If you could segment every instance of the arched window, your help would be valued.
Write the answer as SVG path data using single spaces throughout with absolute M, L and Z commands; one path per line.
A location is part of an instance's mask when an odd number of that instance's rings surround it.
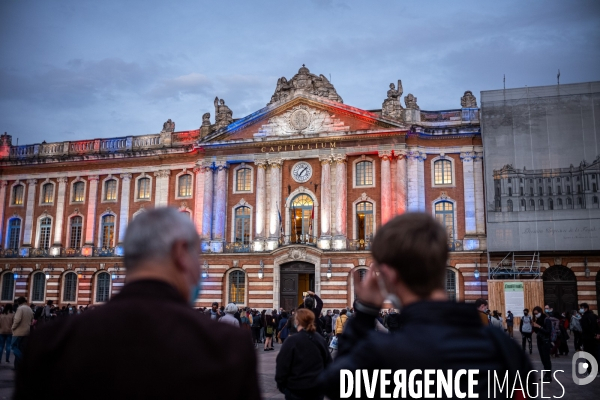
M 582 206 L 582 198 L 580 197 L 579 196 L 577 202 L 579 206 Z
M 33 275 L 32 282 L 32 302 L 44 302 L 45 288 L 46 278 L 44 272 L 38 272 Z
M 115 221 L 115 217 L 112 215 L 106 215 L 102 217 L 101 230 L 101 248 L 111 248 L 114 241 L 114 237 L 115 227 L 114 228 Z
M 523 199 L 521 199 L 521 207 L 526 207 L 526 201 Z
M 312 198 L 305 194 L 298 194 L 292 201 L 290 210 L 291 214 L 290 218 L 291 224 L 291 239 L 292 243 L 307 243 L 311 242 L 311 237 L 313 234 L 313 216 L 314 218 L 313 210 L 314 206 Z
M 368 186 L 373 185 L 373 163 L 370 161 L 362 161 L 356 164 L 356 186 Z
M 241 168 L 236 171 L 236 191 L 239 192 L 251 191 L 252 170 L 249 168 Z
M 553 200 L 554 199 L 549 199 L 548 208 L 549 210 L 553 210 L 553 205 L 554 207 Z
M 150 178 L 145 177 L 147 178 L 142 178 L 138 180 L 138 191 L 137 198 L 140 199 L 150 199 Z
M 70 219 L 70 248 L 77 249 L 81 248 L 82 230 L 82 216 L 75 216 Z
M 229 274 L 229 303 L 244 304 L 245 300 L 245 272 L 240 270 L 236 270 Z
M 84 202 L 85 183 L 80 181 L 73 184 L 73 189 L 72 202 Z
M 510 186 L 508 189 L 508 196 L 512 196 L 512 189 Z
M 598 197 L 596 196 L 594 196 L 592 200 L 593 204 L 598 204 Z
M 446 289 L 447 295 L 450 300 L 456 301 L 457 295 L 456 296 L 457 289 L 457 285 L 456 272 L 450 269 L 447 269 L 446 278 Z
M 100 272 L 96 277 L 96 291 L 95 302 L 106 302 L 109 300 L 110 282 L 110 275 L 106 272 Z
M 12 193 L 12 204 L 15 205 L 23 205 L 24 203 L 24 185 L 20 184 L 13 186 Z
M 454 217 L 453 204 L 448 201 L 440 201 L 435 204 L 435 217 L 446 229 L 448 236 L 449 243 L 454 243 Z
M 507 203 L 507 211 L 509 212 L 513 212 L 513 204 L 512 200 L 508 200 Z
M 571 198 L 567 198 L 566 200 L 567 208 L 571 209 L 572 207 L 572 202 Z
M 105 195 L 104 200 L 108 201 L 112 201 L 116 200 L 117 192 L 117 183 L 116 179 L 110 179 L 106 181 L 105 180 L 104 186 L 105 184 L 105 192 L 104 190 Z
M 42 186 L 42 204 L 49 204 L 53 203 L 53 193 L 54 185 L 51 183 L 47 183 Z
M 242 206 L 235 209 L 235 243 L 248 244 L 250 243 L 250 208 L 248 207 Z
M 63 302 L 72 302 L 76 301 L 77 283 L 78 278 L 76 273 L 72 272 L 68 272 L 68 273 L 64 275 L 63 282 Z
M 358 274 L 359 282 L 361 282 L 365 279 L 368 269 L 364 268 L 360 268 L 359 270 L 358 268 Z M 357 295 L 355 294 L 354 293 L 354 297 L 355 301 L 357 299 Z
M 529 203 L 530 203 L 530 208 L 531 210 L 535 210 L 535 203 L 533 199 L 531 199 Z
M 39 241 L 38 248 L 43 249 L 48 249 L 50 246 L 50 239 L 52 222 L 51 218 L 45 216 L 40 222 L 40 226 Z
M 538 203 L 540 210 L 543 210 L 544 208 L 544 202 L 541 198 Z
M 8 236 L 7 234 L 8 239 L 7 248 L 15 250 L 19 248 L 20 244 L 21 228 L 21 218 L 13 218 L 9 220 L 8 229 Z
M 191 197 L 192 195 L 192 176 L 189 174 L 185 174 L 178 177 L 178 189 L 179 197 Z
M 452 165 L 451 161 L 447 160 L 438 160 L 434 162 L 434 183 L 437 185 L 452 184 Z M 510 184 L 510 178 L 509 181 Z
M 184 209 L 179 211 L 184 214 L 186 216 L 191 219 L 191 212 L 188 211 Z
M 13 272 L 7 272 L 2 275 L 2 285 L 1 298 L 0 296 L 1 301 L 14 301 L 14 294 L 15 278 Z
M 558 198 L 560 199 L 557 199 L 557 205 L 560 207 L 562 207 L 563 204 L 562 199 Z
M 362 248 L 364 243 L 372 239 L 374 227 L 373 208 L 373 203 L 364 201 L 366 202 L 361 202 L 356 205 L 357 231 L 357 238 Z

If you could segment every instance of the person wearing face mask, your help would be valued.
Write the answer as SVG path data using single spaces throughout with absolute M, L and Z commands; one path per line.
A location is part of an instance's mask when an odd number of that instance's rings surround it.
M 537 345 L 541 360 L 544 368 L 543 369 L 548 371 L 552 371 L 552 366 L 550 354 L 550 351 L 552 347 L 551 340 L 552 325 L 551 321 L 546 314 L 544 314 L 541 307 L 537 306 L 533 309 L 535 319 L 532 325 L 536 334 Z M 549 382 L 551 379 L 551 372 L 546 372 L 543 378 L 543 382 Z
M 531 316 L 529 314 L 529 310 L 524 308 L 523 312 L 524 316 L 521 318 L 520 323 L 519 331 L 521 332 L 522 338 L 522 347 L 523 351 L 526 351 L 526 347 L 527 341 L 529 344 L 529 354 L 532 355 L 532 333 L 533 329 L 532 324 L 533 321 Z
M 378 229 L 371 246 L 372 263 L 363 279 L 356 274 L 354 278 L 355 288 L 354 316 L 347 321 L 344 331 L 339 337 L 338 355 L 334 361 L 319 378 L 326 396 L 332 399 L 340 399 L 340 372 L 344 370 L 375 369 L 406 370 L 406 376 L 417 370 L 450 370 L 479 369 L 476 383 L 472 391 L 481 398 L 488 398 L 488 370 L 495 370 L 501 377 L 508 371 L 508 380 L 514 383 L 517 373 L 524 377 L 533 368 L 526 354 L 522 352 L 518 345 L 500 330 L 483 324 L 477 309 L 473 305 L 449 300 L 445 287 L 445 280 L 448 262 L 448 245 L 446 229 L 429 214 L 408 212 L 394 218 Z M 378 332 L 373 329 L 378 314 L 385 300 L 390 301 L 395 309 L 400 310 L 399 329 L 388 334 Z M 374 393 L 380 393 L 381 385 L 379 380 Z M 431 389 L 431 394 L 437 392 L 435 382 Z M 366 399 L 366 393 L 362 390 L 361 395 Z
M 572 310 L 571 312 L 570 329 L 573 334 L 574 338 L 574 349 L 576 352 L 581 350 L 581 337 L 582 329 L 580 321 L 581 319 L 581 314 L 576 310 Z
M 192 307 L 197 301 L 201 283 L 200 239 L 193 223 L 186 215 L 173 208 L 156 208 L 140 214 L 128 224 L 123 243 L 126 282 L 122 289 L 105 304 L 75 318 L 65 318 L 61 323 L 49 324 L 42 329 L 35 330 L 23 355 L 23 362 L 16 374 L 15 399 L 51 398 L 76 399 L 84 397 L 88 399 L 167 399 L 172 398 L 191 399 L 200 396 L 204 399 L 260 399 L 256 366 L 256 357 L 248 331 L 215 322 Z M 73 379 L 54 379 L 62 374 Z M 234 385 L 229 381 L 232 375 L 237 377 Z M 105 378 L 108 370 L 111 378 Z
M 582 314 L 581 322 L 583 351 L 590 353 L 598 362 L 598 345 L 600 342 L 600 328 L 598 324 L 598 317 L 589 307 L 588 303 L 581 303 L 579 312 Z M 589 363 L 588 371 L 591 372 L 591 363 Z

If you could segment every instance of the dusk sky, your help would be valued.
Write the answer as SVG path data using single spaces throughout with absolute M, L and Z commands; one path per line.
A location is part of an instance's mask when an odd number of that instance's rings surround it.
M 281 75 L 290 79 L 304 63 L 314 73 L 329 77 L 345 104 L 365 109 L 380 109 L 390 82 L 402 79 L 405 94 L 414 93 L 422 110 L 460 109 L 460 98 L 466 90 L 472 90 L 480 102 L 480 90 L 502 89 L 504 73 L 507 88 L 556 84 L 557 69 L 561 71 L 561 84 L 600 80 L 600 1 L 458 1 L 342 0 L 169 1 L 1 0 L 0 11 L 0 131 L 6 131 L 22 144 L 158 133 L 168 117 L 176 122 L 176 130 L 198 129 L 206 111 L 214 122 L 214 96 L 222 97 L 238 119 L 267 105 Z

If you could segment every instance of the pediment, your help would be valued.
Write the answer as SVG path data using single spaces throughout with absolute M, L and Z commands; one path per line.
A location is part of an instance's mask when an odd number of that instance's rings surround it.
M 290 99 L 273 103 L 262 109 L 230 124 L 226 127 L 206 137 L 202 142 L 251 140 L 256 141 L 329 136 L 347 135 L 357 131 L 387 130 L 396 128 L 401 129 L 407 129 L 407 126 L 398 121 L 382 117 L 378 114 L 319 97 L 305 94 L 299 94 Z

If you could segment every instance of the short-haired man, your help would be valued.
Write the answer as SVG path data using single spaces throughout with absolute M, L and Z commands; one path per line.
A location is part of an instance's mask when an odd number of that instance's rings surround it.
M 218 323 L 195 311 L 191 306 L 197 299 L 201 282 L 200 241 L 194 225 L 184 214 L 173 208 L 158 208 L 141 214 L 128 225 L 124 241 L 124 262 L 126 270 L 126 283 L 122 290 L 107 303 L 79 316 L 48 324 L 34 333 L 25 352 L 22 368 L 17 371 L 15 399 L 49 398 L 76 399 L 152 398 L 260 399 L 256 369 L 256 358 L 248 332 Z M 236 384 L 231 384 L 231 376 L 235 377 Z M 58 375 L 69 379 L 55 379 Z
M 18 307 L 14 315 L 12 330 L 12 336 L 11 349 L 15 357 L 15 369 L 19 366 L 23 356 L 22 352 L 25 347 L 28 338 L 30 334 L 31 324 L 34 317 L 34 314 L 31 308 L 27 306 L 25 297 L 19 297 L 17 300 Z
M 445 289 L 445 282 L 448 250 L 446 230 L 429 215 L 424 213 L 406 213 L 391 220 L 378 230 L 371 246 L 374 261 L 363 280 L 355 276 L 355 292 L 358 300 L 354 303 L 355 315 L 349 319 L 339 341 L 338 356 L 332 365 L 321 375 L 320 380 L 326 395 L 332 399 L 340 399 L 341 370 L 368 370 L 372 374 L 374 369 L 388 369 L 393 373 L 387 377 L 393 382 L 387 389 L 392 392 L 395 371 L 403 370 L 406 374 L 405 385 L 412 371 L 420 370 L 423 387 L 425 370 L 434 370 L 444 374 L 446 380 L 448 370 L 479 369 L 473 393 L 478 393 L 480 398 L 487 398 L 488 370 L 493 370 L 500 374 L 510 370 L 509 382 L 514 382 L 517 368 L 523 377 L 532 369 L 529 360 L 516 344 L 500 331 L 483 325 L 473 304 L 463 304 L 449 301 Z M 390 300 L 396 309 L 401 309 L 401 330 L 388 334 L 374 332 L 375 320 L 386 298 Z M 436 393 L 438 380 L 432 376 L 433 385 L 428 392 Z M 380 394 L 381 387 L 379 379 L 375 393 Z M 366 397 L 364 384 L 361 396 Z M 411 388 L 419 387 L 418 383 Z
M 579 312 L 583 315 L 582 316 L 580 323 L 582 330 L 582 342 L 584 351 L 589 353 L 598 361 L 599 354 L 598 353 L 598 345 L 600 338 L 600 329 L 598 323 L 598 316 L 590 310 L 588 303 L 581 303 Z M 588 363 L 588 372 L 591 372 L 591 363 Z
M 489 325 L 489 318 L 488 313 L 489 309 L 488 308 L 488 301 L 482 298 L 480 298 L 475 301 L 475 308 L 479 311 L 479 315 L 481 320 L 484 325 Z

